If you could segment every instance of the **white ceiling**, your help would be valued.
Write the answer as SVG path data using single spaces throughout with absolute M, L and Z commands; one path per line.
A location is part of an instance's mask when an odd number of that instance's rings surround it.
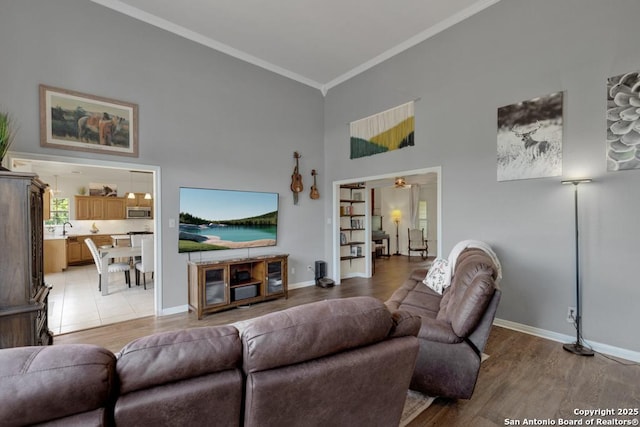
M 83 179 L 88 181 L 105 182 L 121 182 L 132 181 L 136 183 L 144 183 L 150 187 L 152 180 L 152 174 L 133 169 L 123 168 L 99 167 L 91 165 L 77 164 L 73 164 L 61 162 L 23 158 L 13 158 L 9 169 L 15 171 L 32 172 L 37 174 L 43 181 L 53 185 L 54 177 L 58 177 L 61 179 Z
M 400 1 L 378 0 L 284 0 L 275 1 L 253 0 L 90 0 L 99 4 L 199 43 L 318 89 L 324 94 L 332 87 L 411 47 L 499 1 L 495 0 L 406 0 Z

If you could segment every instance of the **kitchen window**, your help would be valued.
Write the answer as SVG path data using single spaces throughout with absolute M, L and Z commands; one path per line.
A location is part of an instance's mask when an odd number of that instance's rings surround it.
M 69 221 L 70 217 L 69 207 L 70 203 L 68 198 L 59 198 L 51 197 L 51 214 L 50 219 L 45 221 L 46 226 L 50 226 L 61 225 Z
M 420 200 L 418 203 L 418 229 L 423 229 L 427 234 L 427 225 L 428 221 L 427 214 L 427 204 L 426 200 Z

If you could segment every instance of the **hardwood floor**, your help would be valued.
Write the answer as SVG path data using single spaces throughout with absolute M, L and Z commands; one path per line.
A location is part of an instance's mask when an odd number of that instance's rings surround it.
M 255 317 L 275 311 L 320 300 L 366 295 L 372 296 L 384 301 L 389 298 L 392 293 L 404 280 L 412 269 L 426 266 L 427 261 L 422 261 L 419 256 L 408 257 L 403 256 L 376 259 L 376 273 L 372 279 L 355 278 L 344 280 L 341 285 L 326 289 L 313 286 L 290 290 L 288 299 L 283 298 L 252 305 L 246 308 L 233 309 L 208 315 L 199 321 L 194 313 L 182 313 L 174 315 L 158 317 L 151 316 L 56 336 L 53 344 L 74 343 L 88 343 L 100 345 L 116 352 L 133 339 L 157 332 L 193 327 L 226 324 Z
M 472 399 L 453 401 L 439 398 L 411 423 L 409 427 L 428 426 L 485 426 L 526 425 L 525 420 L 553 420 L 559 426 L 558 419 L 579 420 L 595 419 L 604 421 L 640 419 L 640 416 L 588 416 L 574 415 L 574 410 L 587 409 L 640 409 L 640 366 L 636 364 L 625 365 L 598 354 L 594 357 L 579 357 L 564 351 L 559 343 L 499 327 L 494 327 L 485 350 L 490 356 L 482 365 L 477 385 Z M 376 260 L 376 275 L 371 279 L 354 278 L 343 281 L 342 285 L 327 289 L 313 287 L 291 290 L 287 300 L 281 299 L 210 315 L 198 321 L 193 312 L 161 317 L 148 317 L 73 333 L 57 336 L 53 345 L 68 343 L 90 343 L 100 345 L 116 352 L 133 339 L 156 332 L 192 327 L 224 324 L 254 317 L 274 311 L 319 300 L 364 295 L 369 295 L 384 300 L 403 282 L 409 271 L 426 264 L 417 257 L 399 256 Z

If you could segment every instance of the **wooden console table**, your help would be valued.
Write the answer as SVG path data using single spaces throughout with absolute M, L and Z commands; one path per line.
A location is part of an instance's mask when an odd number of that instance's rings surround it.
M 240 306 L 282 297 L 288 298 L 287 270 L 288 266 L 288 254 L 275 254 L 246 258 L 232 258 L 219 260 L 195 261 L 188 261 L 188 299 L 189 309 L 197 313 L 198 319 L 207 314 Z

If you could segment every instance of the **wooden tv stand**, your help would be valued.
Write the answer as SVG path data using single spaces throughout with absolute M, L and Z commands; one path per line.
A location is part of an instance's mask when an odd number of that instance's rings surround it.
M 282 297 L 288 298 L 287 276 L 288 254 L 272 254 L 246 258 L 231 258 L 218 260 L 196 261 L 188 261 L 188 299 L 189 309 L 197 313 L 198 319 L 202 319 L 203 315 L 240 306 Z

